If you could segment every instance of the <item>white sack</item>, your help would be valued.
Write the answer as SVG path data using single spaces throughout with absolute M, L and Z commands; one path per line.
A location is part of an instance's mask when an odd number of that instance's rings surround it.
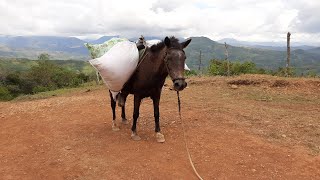
M 136 68 L 139 59 L 139 55 L 138 50 L 135 43 L 127 41 L 122 41 L 124 42 L 119 42 L 115 45 L 108 51 L 104 55 L 99 58 L 89 60 L 90 64 L 99 72 L 102 78 L 109 89 L 114 92 L 113 95 L 115 96 L 117 92 L 121 91 L 124 85 L 129 79 Z

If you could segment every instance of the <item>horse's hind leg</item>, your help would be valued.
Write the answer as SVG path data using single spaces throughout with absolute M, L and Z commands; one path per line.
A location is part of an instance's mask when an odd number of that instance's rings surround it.
M 115 102 L 112 96 L 112 93 L 109 91 L 111 102 L 111 106 L 113 115 L 112 130 L 114 131 L 118 131 L 120 130 L 116 123 L 116 114 L 115 110 L 116 106 L 116 100 Z
M 138 135 L 136 130 L 136 126 L 137 120 L 139 116 L 139 111 L 141 100 L 142 99 L 138 96 L 134 95 L 134 105 L 133 120 L 132 129 L 131 127 L 132 133 L 131 138 L 134 140 L 139 141 L 137 140 L 141 140 L 141 139 Z
M 122 123 L 124 124 L 128 124 L 128 121 L 126 117 L 125 108 L 125 103 L 124 106 L 123 105 L 121 115 L 122 119 Z M 124 98 L 124 100 L 125 102 L 128 95 L 125 95 Z

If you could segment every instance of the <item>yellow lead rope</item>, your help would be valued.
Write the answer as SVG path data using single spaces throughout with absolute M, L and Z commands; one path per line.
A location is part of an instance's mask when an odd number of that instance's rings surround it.
M 192 160 L 191 157 L 187 143 L 187 141 L 185 133 L 185 129 L 183 121 L 181 115 L 181 104 L 180 100 L 179 91 L 177 91 L 178 101 L 178 107 L 180 120 L 183 128 L 183 131 L 184 141 L 187 153 L 189 161 L 193 169 L 193 170 L 198 178 L 201 180 L 203 180 L 203 179 L 199 174 L 196 169 Z

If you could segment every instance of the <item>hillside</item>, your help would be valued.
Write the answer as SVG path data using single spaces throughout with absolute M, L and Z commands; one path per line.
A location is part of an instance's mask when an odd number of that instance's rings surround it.
M 10 36 L 6 36 L 1 38 L 0 43 L 0 57 L 23 58 L 36 59 L 39 54 L 44 53 L 48 53 L 54 59 L 63 59 L 61 60 L 70 59 L 76 59 L 81 60 L 88 59 L 88 54 L 87 49 L 83 45 L 85 42 L 77 38 L 71 37 L 66 37 L 44 36 L 16 36 L 12 37 Z
M 16 72 L 14 71 L 23 72 L 29 70 L 32 66 L 37 65 L 37 60 L 21 59 L 8 59 L 0 58 L 0 76 L 3 72 L 3 74 L 8 74 L 11 72 Z M 91 65 L 87 62 L 86 61 L 66 60 L 50 60 L 54 63 L 62 66 L 68 69 L 77 71 L 82 72 L 88 74 L 95 72 Z
M 258 67 L 269 69 L 276 69 L 279 67 L 284 67 L 286 60 L 286 52 L 282 51 L 277 51 L 265 49 L 252 48 L 248 47 L 243 47 L 229 46 L 228 50 L 229 52 L 229 59 L 232 61 L 251 61 L 257 64 Z M 192 42 L 186 49 L 186 53 L 188 58 L 186 63 L 193 69 L 198 69 L 200 49 L 202 53 L 202 64 L 206 67 L 211 59 L 225 59 L 225 49 L 224 45 L 211 40 L 205 37 L 192 37 Z M 314 52 L 317 52 L 316 49 L 312 51 L 310 50 L 299 50 L 301 49 L 292 51 L 292 56 L 291 65 L 297 69 L 298 73 L 304 72 L 308 70 L 313 70 L 320 74 L 320 57 Z
M 42 53 L 49 53 L 51 59 L 55 59 L 66 60 L 70 59 L 77 60 L 86 60 L 90 59 L 87 49 L 82 45 L 86 42 L 77 38 L 71 37 L 36 36 L 19 36 L 15 37 L 7 36 L 0 36 L 0 57 L 20 58 L 37 59 L 38 55 Z M 268 49 L 262 48 L 245 47 L 229 46 L 229 59 L 232 61 L 252 61 L 257 64 L 258 67 L 269 69 L 276 69 L 279 67 L 285 67 L 286 52 L 281 50 Z M 202 60 L 203 68 L 207 67 L 211 59 L 225 59 L 225 51 L 224 44 L 222 44 L 205 37 L 192 37 L 192 41 L 185 51 L 187 55 L 187 63 L 191 69 L 198 69 L 200 49 L 202 53 Z M 310 70 L 320 73 L 320 48 L 300 47 L 303 49 L 292 49 L 292 64 L 296 69 L 299 74 Z M 119 37 L 117 36 L 104 36 L 96 40 L 88 42 L 91 43 L 101 43 L 113 37 Z M 147 37 L 145 39 L 159 39 L 159 37 L 153 36 Z M 131 40 L 135 40 L 138 38 L 131 38 Z
M 253 48 L 264 49 L 280 51 L 287 51 L 286 42 L 253 42 L 241 41 L 231 38 L 225 38 L 223 39 L 216 41 L 223 44 L 226 43 L 233 46 L 244 47 L 249 47 Z M 305 45 L 301 43 L 291 42 L 291 50 L 301 49 L 303 50 L 307 50 L 315 48 L 314 46 L 306 45 Z

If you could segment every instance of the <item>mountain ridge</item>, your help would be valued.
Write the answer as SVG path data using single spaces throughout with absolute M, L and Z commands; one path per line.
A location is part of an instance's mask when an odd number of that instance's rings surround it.
M 88 50 L 84 45 L 87 41 L 82 40 L 74 37 L 39 36 L 0 36 L 0 57 L 37 59 L 38 56 L 42 53 L 48 53 L 51 59 L 70 60 L 68 59 L 79 60 L 86 60 L 90 59 Z M 270 69 L 274 69 L 285 66 L 286 52 L 272 49 L 267 49 L 252 47 L 240 47 L 229 44 L 229 59 L 232 61 L 251 61 L 257 64 L 258 67 Z M 224 45 L 207 37 L 201 36 L 199 37 L 190 37 L 193 39 L 189 45 L 185 50 L 187 57 L 187 63 L 190 68 L 194 69 L 198 69 L 199 63 L 199 52 L 202 51 L 202 63 L 203 67 L 208 66 L 210 59 L 225 59 L 225 49 Z M 292 48 L 292 65 L 298 68 L 301 73 L 309 69 L 314 69 L 318 72 L 320 72 L 320 47 L 313 47 L 315 48 L 301 49 L 296 49 Z M 114 37 L 120 37 L 118 36 L 104 36 L 88 43 L 92 43 L 105 41 Z M 163 39 L 156 36 L 146 36 L 145 39 Z M 133 41 L 139 38 L 128 38 Z

